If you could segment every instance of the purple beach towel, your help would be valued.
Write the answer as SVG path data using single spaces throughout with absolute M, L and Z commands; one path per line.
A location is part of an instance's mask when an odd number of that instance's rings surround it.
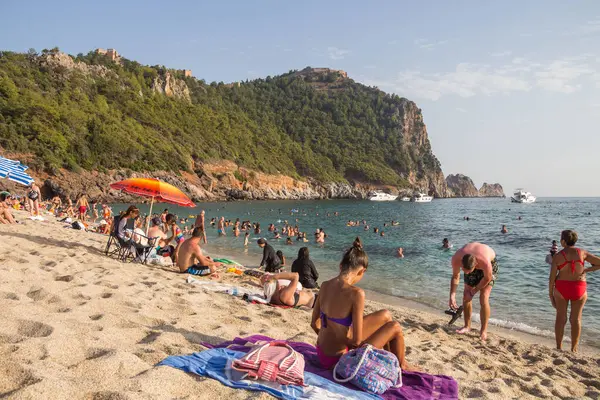
M 394 388 L 390 389 L 383 394 L 381 398 L 388 399 L 426 400 L 433 399 L 447 400 L 454 399 L 458 399 L 458 384 L 453 378 L 442 375 L 432 375 L 424 373 L 402 371 L 403 385 L 401 388 Z M 329 380 L 334 381 L 332 371 L 321 368 L 316 353 L 316 348 L 308 343 L 288 341 L 288 344 L 295 350 L 304 355 L 306 361 L 305 370 L 318 375 Z M 275 340 L 269 337 L 260 335 L 254 335 L 244 338 L 238 338 L 215 345 L 208 343 L 203 343 L 204 346 L 210 348 L 228 348 L 235 351 L 248 352 L 250 348 L 247 343 L 254 343 L 258 341 L 270 341 Z M 350 384 L 343 385 L 353 389 L 357 389 Z

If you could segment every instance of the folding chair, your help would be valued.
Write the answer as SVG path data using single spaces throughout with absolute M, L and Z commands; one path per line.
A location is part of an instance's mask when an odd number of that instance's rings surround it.
M 113 223 L 105 249 L 105 255 L 119 259 L 122 257 L 122 244 L 120 239 L 118 238 L 117 233 L 118 228 L 121 218 L 120 214 L 113 217 Z

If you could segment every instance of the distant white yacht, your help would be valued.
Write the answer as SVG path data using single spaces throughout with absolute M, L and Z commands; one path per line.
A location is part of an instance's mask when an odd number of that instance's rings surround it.
M 411 198 L 406 196 L 404 197 L 403 198 L 402 196 L 401 201 L 406 202 L 412 201 L 411 200 Z
M 517 189 L 516 188 L 512 197 L 511 196 L 511 201 L 517 203 L 533 203 L 536 201 L 536 197 L 529 192 L 528 192 L 521 188 Z
M 374 191 L 370 193 L 368 199 L 372 201 L 392 201 L 396 200 L 398 196 L 397 195 L 393 195 L 379 191 Z
M 430 202 L 433 200 L 433 196 L 430 196 L 423 193 L 417 193 L 414 195 L 412 200 L 415 202 L 422 202 L 420 203 L 426 202 Z

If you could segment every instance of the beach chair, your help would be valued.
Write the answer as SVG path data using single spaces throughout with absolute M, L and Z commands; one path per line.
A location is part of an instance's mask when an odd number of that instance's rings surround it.
M 142 234 L 138 233 L 132 233 L 132 237 L 122 244 L 123 251 L 121 255 L 121 261 L 126 262 L 139 262 L 145 265 L 152 250 L 156 247 L 156 243 L 159 238 L 150 238 Z M 143 245 L 133 240 L 133 235 L 146 240 L 147 244 Z
M 119 259 L 122 257 L 122 244 L 120 239 L 118 238 L 117 233 L 118 226 L 120 222 L 121 217 L 122 216 L 118 215 L 113 217 L 113 223 L 110 231 L 108 240 L 105 249 L 105 255 Z

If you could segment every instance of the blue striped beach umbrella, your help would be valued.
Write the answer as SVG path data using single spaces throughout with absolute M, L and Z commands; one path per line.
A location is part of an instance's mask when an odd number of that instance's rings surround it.
M 25 172 L 29 168 L 18 161 L 12 160 L 2 157 L 0 157 L 0 178 L 6 178 L 10 180 L 27 186 L 35 180 Z

